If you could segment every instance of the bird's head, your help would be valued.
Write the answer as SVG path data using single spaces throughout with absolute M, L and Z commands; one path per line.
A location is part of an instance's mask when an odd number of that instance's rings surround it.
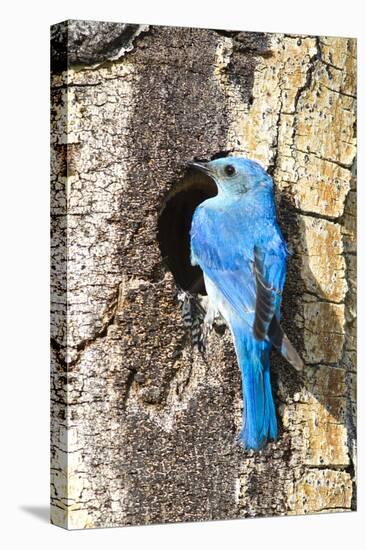
M 218 192 L 227 196 L 232 196 L 243 195 L 251 191 L 260 188 L 271 190 L 274 186 L 271 178 L 259 163 L 242 157 L 226 157 L 207 162 L 194 162 L 189 165 L 201 171 L 214 180 L 218 188 Z

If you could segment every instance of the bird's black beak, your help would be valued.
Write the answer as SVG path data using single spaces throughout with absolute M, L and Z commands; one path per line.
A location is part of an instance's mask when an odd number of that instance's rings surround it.
M 211 175 L 211 171 L 208 165 L 210 163 L 206 162 L 191 162 L 187 164 L 189 165 L 188 166 L 193 169 L 198 170 L 208 175 Z

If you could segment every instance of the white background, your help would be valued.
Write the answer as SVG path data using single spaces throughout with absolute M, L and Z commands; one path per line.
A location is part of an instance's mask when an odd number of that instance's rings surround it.
M 365 484 L 364 463 L 365 451 L 365 340 L 363 336 L 365 299 L 365 271 L 361 269 L 359 275 L 359 312 L 360 316 L 359 363 L 359 512 L 301 517 L 228 521 L 68 532 L 47 523 L 49 484 L 49 358 L 48 354 L 49 316 L 49 125 L 49 24 L 70 18 L 108 20 L 121 22 L 166 24 L 231 29 L 354 36 L 358 36 L 359 80 L 359 267 L 365 266 L 365 139 L 365 22 L 361 1 L 294 0 L 290 1 L 228 0 L 139 1 L 73 0 L 15 2 L 10 0 L 1 9 L 1 101 L 0 105 L 1 167 L 0 221 L 1 225 L 0 376 L 1 431 L 0 438 L 1 481 L 0 488 L 0 536 L 3 548 L 95 548 L 117 546 L 121 548 L 210 548 L 328 549 L 358 549 L 366 545 Z

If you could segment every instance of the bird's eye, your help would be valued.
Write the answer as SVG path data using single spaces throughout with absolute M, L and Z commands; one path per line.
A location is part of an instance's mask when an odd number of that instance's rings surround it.
M 235 174 L 235 170 L 234 166 L 229 164 L 230 165 L 226 165 L 224 170 L 225 170 L 226 175 L 229 176 L 229 177 L 234 175 Z

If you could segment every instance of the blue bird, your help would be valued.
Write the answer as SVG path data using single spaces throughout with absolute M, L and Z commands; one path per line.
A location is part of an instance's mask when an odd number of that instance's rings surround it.
M 278 434 L 276 414 L 271 387 L 269 355 L 273 344 L 298 371 L 304 367 L 302 361 L 280 325 L 280 307 L 286 274 L 287 246 L 277 224 L 272 179 L 258 163 L 244 158 L 229 157 L 207 162 L 195 162 L 190 165 L 214 179 L 219 193 L 200 204 L 194 212 L 191 228 L 191 264 L 200 266 L 203 272 L 209 303 L 205 319 L 206 326 L 211 327 L 216 315 L 220 313 L 230 328 L 242 377 L 243 409 L 243 425 L 239 440 L 246 449 L 260 450 L 270 438 L 275 440 Z

